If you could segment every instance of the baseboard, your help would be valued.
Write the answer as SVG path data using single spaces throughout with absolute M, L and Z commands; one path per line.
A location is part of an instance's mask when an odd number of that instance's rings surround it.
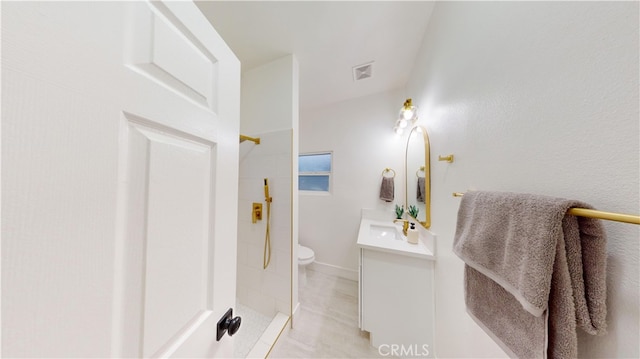
M 314 270 L 314 271 L 347 279 L 355 281 L 358 281 L 358 271 L 351 269 L 328 264 L 315 261 L 316 262 L 311 263 L 307 269 Z

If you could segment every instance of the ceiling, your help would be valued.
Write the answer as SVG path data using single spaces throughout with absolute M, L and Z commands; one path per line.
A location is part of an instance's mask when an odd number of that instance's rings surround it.
M 413 67 L 434 3 L 428 1 L 215 1 L 197 1 L 198 6 L 241 61 L 243 72 L 290 54 L 294 54 L 299 62 L 300 108 L 312 108 L 344 100 L 398 88 L 404 86 Z M 352 67 L 373 61 L 372 77 L 354 82 Z

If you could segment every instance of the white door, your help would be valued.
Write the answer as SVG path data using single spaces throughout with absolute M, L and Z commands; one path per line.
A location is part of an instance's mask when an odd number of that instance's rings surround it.
M 2 2 L 2 357 L 230 357 L 234 340 L 227 335 L 216 341 L 217 322 L 235 302 L 238 147 L 240 67 L 237 59 L 192 2 Z

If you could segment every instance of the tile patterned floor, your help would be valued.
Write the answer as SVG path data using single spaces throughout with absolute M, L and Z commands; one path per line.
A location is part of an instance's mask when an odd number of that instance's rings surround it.
M 271 318 L 267 317 L 248 307 L 239 303 L 239 301 L 236 301 L 236 310 L 234 314 L 242 318 L 241 328 L 235 336 L 234 347 L 234 358 L 246 358 L 249 353 L 271 322 Z
M 377 350 L 369 345 L 369 339 L 367 333 L 361 332 L 358 326 L 358 287 L 357 282 L 325 274 L 311 270 L 307 270 L 307 285 L 299 291 L 300 309 L 294 328 L 285 336 L 280 338 L 278 343 L 268 358 L 371 358 L 382 357 Z

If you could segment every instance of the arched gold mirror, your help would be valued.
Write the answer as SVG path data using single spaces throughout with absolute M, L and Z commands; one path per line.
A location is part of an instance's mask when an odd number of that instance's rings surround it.
M 405 157 L 405 209 L 409 215 L 415 218 L 424 228 L 429 228 L 431 224 L 430 195 L 430 144 L 426 128 L 418 125 L 413 128 L 410 132 L 407 141 Z M 417 216 L 412 216 L 415 212 L 413 209 L 417 210 Z

